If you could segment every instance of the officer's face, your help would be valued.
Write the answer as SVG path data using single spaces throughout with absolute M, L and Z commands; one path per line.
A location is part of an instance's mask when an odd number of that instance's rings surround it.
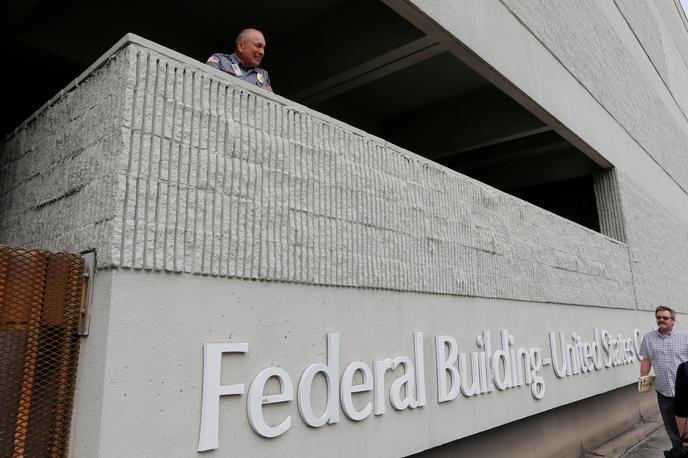
M 259 32 L 254 31 L 248 35 L 248 37 L 245 41 L 237 43 L 236 53 L 246 68 L 253 68 L 259 66 L 264 55 L 266 43 L 263 35 Z

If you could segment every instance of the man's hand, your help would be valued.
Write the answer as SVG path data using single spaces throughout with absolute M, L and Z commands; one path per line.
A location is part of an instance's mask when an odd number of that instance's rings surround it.
M 680 438 L 685 438 L 687 433 L 688 433 L 688 419 L 683 417 L 675 416 L 675 419 L 677 426 Z M 686 439 L 683 439 L 684 448 L 686 444 Z

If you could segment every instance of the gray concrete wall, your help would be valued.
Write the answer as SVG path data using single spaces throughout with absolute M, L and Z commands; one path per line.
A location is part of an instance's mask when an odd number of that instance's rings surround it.
M 511 458 L 527 458 L 536 456 L 549 457 L 583 457 L 593 456 L 597 447 L 617 434 L 619 426 L 629 428 L 658 412 L 655 394 L 639 396 L 636 387 L 632 385 L 537 415 L 414 455 L 418 458 L 480 457 L 507 456 Z M 535 433 L 537 440 L 532 440 Z
M 100 265 L 325 285 L 361 287 L 624 308 L 634 308 L 627 246 L 556 216 L 369 135 L 271 94 L 257 93 L 222 74 L 202 68 L 148 42 L 126 46 L 107 68 L 122 72 L 108 78 L 95 76 L 86 80 L 110 88 L 113 80 L 126 84 L 111 112 L 101 113 L 103 123 L 118 122 L 112 142 L 96 144 L 92 154 L 100 160 L 92 173 L 117 179 L 104 201 L 78 188 L 72 195 L 90 199 L 91 207 L 106 213 L 84 223 L 93 230 L 80 232 L 83 238 L 65 249 L 98 248 Z M 68 231 L 75 211 L 80 213 L 85 206 L 63 207 L 61 219 L 49 217 L 46 206 L 35 208 L 34 220 L 51 219 L 51 224 L 34 228 L 11 224 L 2 232 L 2 240 L 10 244 L 35 246 Z M 5 194 L 8 201 L 24 201 L 14 187 Z M 108 239 L 100 240 L 98 226 L 107 227 Z
M 622 175 L 619 181 L 620 189 L 627 227 L 628 241 L 630 245 L 634 288 L 638 309 L 653 310 L 659 304 L 668 304 L 684 313 L 688 312 L 688 225 L 674 214 L 667 210 L 662 203 L 645 194 L 639 186 L 627 177 Z
M 117 210 L 114 196 L 123 148 L 123 138 L 120 130 L 126 56 L 109 54 L 92 67 L 77 81 L 56 96 L 0 143 L 0 243 L 15 246 L 56 250 L 82 251 L 96 248 L 106 264 L 113 236 L 111 223 Z
M 676 5 L 673 1 L 665 0 L 654 2 L 635 0 L 616 0 L 615 3 L 649 60 L 684 117 L 688 114 L 688 67 L 685 59 L 688 55 L 688 36 L 683 25 Z
M 484 330 L 491 331 L 492 352 L 501 346 L 499 332 L 506 329 L 513 338 L 513 348 L 541 348 L 543 360 L 551 356 L 548 332 L 563 331 L 567 343 L 574 332 L 586 342 L 593 341 L 593 328 L 632 339 L 635 328 L 643 333 L 651 329 L 652 313 L 618 309 L 390 291 L 216 278 L 207 276 L 124 269 L 100 271 L 96 291 L 110 296 L 94 305 L 90 335 L 84 342 L 77 385 L 71 449 L 74 457 L 152 456 L 156 457 L 221 456 L 343 456 L 396 457 L 418 452 L 636 383 L 639 364 L 634 355 L 630 363 L 558 378 L 550 362 L 536 372 L 543 377 L 544 397 L 536 399 L 527 385 L 470 396 L 459 393 L 455 399 L 439 403 L 435 336 L 454 336 L 461 353 L 481 351 L 476 339 Z M 297 407 L 296 386 L 309 363 L 330 363 L 325 334 L 335 332 L 340 334 L 339 375 L 350 362 L 359 361 L 371 365 L 375 361 L 404 355 L 415 360 L 413 333 L 422 332 L 426 405 L 396 410 L 388 401 L 391 384 L 406 371 L 399 367 L 383 376 L 385 413 L 354 422 L 341 411 L 339 421 L 316 428 L 305 425 Z M 247 353 L 226 354 L 221 361 L 221 384 L 245 384 L 247 392 L 257 374 L 267 367 L 280 367 L 293 380 L 295 400 L 262 407 L 267 422 L 274 426 L 290 416 L 292 427 L 281 436 L 270 439 L 258 435 L 250 427 L 247 414 L 248 394 L 225 396 L 220 400 L 218 450 L 196 454 L 199 435 L 204 364 L 203 343 L 248 343 Z M 638 419 L 638 410 L 655 396 L 636 392 L 623 396 L 624 407 L 602 419 L 600 410 L 588 407 L 588 423 L 583 423 L 580 408 L 562 411 L 574 415 L 566 433 L 554 444 L 538 440 L 531 456 L 577 456 L 581 444 L 592 445 Z M 325 404 L 325 387 L 322 378 L 313 385 L 313 403 L 319 416 Z M 357 409 L 373 399 L 373 392 L 356 395 Z M 536 419 L 525 422 L 532 427 L 531 438 L 546 422 Z M 265 393 L 277 393 L 276 384 L 268 384 Z M 614 401 L 597 400 L 598 407 Z
M 686 116 L 688 104 L 688 69 L 678 47 L 685 47 L 687 33 L 684 28 L 673 36 L 666 25 L 660 9 L 667 6 L 653 2 L 620 0 L 615 2 L 617 10 L 596 4 L 564 1 L 548 3 L 504 1 L 505 4 L 606 110 L 677 185 L 683 202 L 688 191 L 688 120 Z M 651 310 L 659 303 L 671 304 L 685 312 L 688 301 L 688 223 L 667 209 L 667 202 L 643 192 L 631 176 L 624 175 L 620 183 L 626 229 L 633 256 L 633 274 L 637 303 L 640 308 Z M 621 15 L 626 22 L 619 25 L 615 15 Z
M 684 93 L 688 72 L 683 56 L 687 53 L 688 34 L 673 4 L 662 2 L 629 1 L 586 3 L 567 1 L 546 2 L 530 1 L 468 1 L 451 3 L 415 0 L 411 3 L 478 56 L 501 76 L 503 89 L 534 110 L 544 110 L 558 122 L 564 125 L 613 165 L 619 178 L 615 188 L 605 191 L 605 182 L 597 183 L 598 205 L 603 231 L 630 244 L 635 301 L 640 309 L 651 310 L 659 303 L 667 303 L 684 312 L 688 311 L 688 263 L 684 254 L 688 243 L 688 121 L 685 115 Z M 605 194 L 620 203 L 620 209 L 604 201 Z
M 541 2 L 504 0 L 504 4 L 525 25 L 616 121 L 666 172 L 685 192 L 688 187 L 688 161 L 684 160 L 688 140 L 688 124 L 682 111 L 678 109 L 685 96 L 685 83 L 688 79 L 688 70 L 676 50 L 673 41 L 661 41 L 667 32 L 663 23 L 657 21 L 648 1 L 620 1 L 616 3 L 641 43 L 646 45 L 647 55 L 636 55 L 632 44 L 625 41 L 625 34 L 615 28 L 615 17 L 608 17 L 619 11 L 605 11 L 605 6 L 592 2 L 583 4 L 573 1 Z M 665 85 L 647 84 L 649 78 L 656 77 L 658 73 Z M 664 99 L 667 88 L 672 89 L 677 101 Z M 651 70 L 645 68 L 648 58 L 654 65 Z M 651 76 L 647 74 L 648 70 L 657 72 Z M 643 17 L 642 21 L 637 19 L 638 14 Z

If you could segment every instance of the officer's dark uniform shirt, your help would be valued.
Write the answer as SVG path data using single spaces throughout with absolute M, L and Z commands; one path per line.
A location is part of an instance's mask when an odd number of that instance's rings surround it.
M 271 84 L 267 70 L 260 67 L 256 67 L 251 69 L 246 69 L 241 62 L 235 52 L 229 55 L 220 53 L 215 53 L 207 60 L 206 64 L 237 77 L 249 83 L 268 90 L 272 90 Z

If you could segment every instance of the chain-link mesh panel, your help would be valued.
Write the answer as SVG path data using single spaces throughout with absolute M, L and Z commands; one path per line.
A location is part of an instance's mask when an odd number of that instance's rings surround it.
M 0 246 L 0 457 L 52 457 L 65 456 L 73 397 L 79 339 L 77 331 L 82 297 L 84 262 L 80 255 L 65 253 L 52 253 L 45 251 L 28 251 Z

